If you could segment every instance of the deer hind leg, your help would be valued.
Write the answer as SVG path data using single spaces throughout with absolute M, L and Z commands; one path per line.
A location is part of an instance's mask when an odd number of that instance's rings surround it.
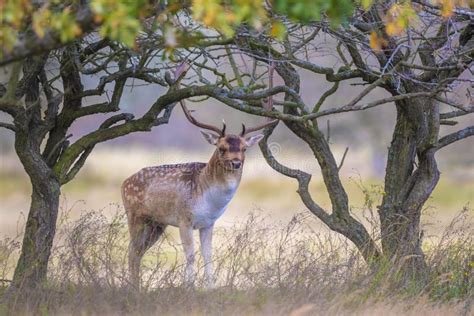
M 141 218 L 129 224 L 130 239 L 129 248 L 129 271 L 132 285 L 139 289 L 140 287 L 140 266 L 141 260 L 146 251 L 157 241 L 164 231 L 165 227 L 164 226 L 145 218 Z

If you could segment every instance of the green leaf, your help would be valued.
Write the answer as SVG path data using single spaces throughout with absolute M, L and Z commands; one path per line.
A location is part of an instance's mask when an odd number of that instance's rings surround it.
M 373 2 L 372 0 L 361 0 L 361 4 L 364 9 L 365 10 L 369 9 L 371 6 Z

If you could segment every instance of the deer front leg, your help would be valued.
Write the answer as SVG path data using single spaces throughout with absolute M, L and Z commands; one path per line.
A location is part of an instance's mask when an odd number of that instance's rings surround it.
M 185 284 L 189 286 L 193 286 L 195 279 L 195 272 L 194 268 L 195 258 L 194 242 L 193 237 L 193 229 L 191 225 L 181 225 L 179 228 L 181 241 L 182 241 L 184 251 L 186 259 L 185 278 Z
M 209 288 L 213 287 L 214 283 L 213 273 L 212 258 L 212 243 L 213 225 L 200 229 L 200 240 L 201 252 L 204 262 L 205 286 L 205 287 Z

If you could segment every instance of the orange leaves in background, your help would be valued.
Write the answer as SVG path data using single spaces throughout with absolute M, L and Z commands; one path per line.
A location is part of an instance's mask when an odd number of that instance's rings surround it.
M 417 15 L 410 2 L 406 2 L 399 4 L 394 4 L 388 11 L 386 17 L 386 31 L 387 35 L 392 36 L 398 36 L 404 33 L 406 29 L 416 21 Z
M 401 1 L 393 4 L 387 12 L 385 19 L 385 30 L 388 36 L 398 36 L 403 35 L 407 28 L 414 25 L 418 19 L 418 15 L 410 1 Z M 441 17 L 448 18 L 452 16 L 456 7 L 469 7 L 473 4 L 468 5 L 469 0 L 434 0 L 431 2 L 439 6 Z M 378 40 L 375 34 L 371 34 L 371 42 L 376 43 Z M 373 47 L 378 47 L 375 43 Z
M 370 39 L 369 43 L 371 48 L 376 51 L 380 51 L 388 44 L 386 39 L 381 36 L 375 32 L 373 30 L 370 35 Z
M 472 0 L 470 5 L 468 5 L 469 0 L 436 0 L 436 3 L 441 6 L 441 14 L 444 18 L 448 18 L 452 16 L 454 12 L 455 7 L 473 7 L 474 3 L 472 3 Z
M 442 7 L 441 13 L 444 18 L 448 18 L 448 17 L 452 16 L 455 5 L 453 0 L 440 0 L 438 1 Z
M 236 0 L 232 1 L 210 0 L 192 0 L 192 8 L 193 16 L 196 20 L 201 22 L 205 25 L 220 31 L 226 36 L 230 37 L 234 34 L 236 26 L 242 23 L 248 23 L 256 29 L 260 29 L 263 25 L 264 22 L 268 20 L 267 14 L 263 0 Z

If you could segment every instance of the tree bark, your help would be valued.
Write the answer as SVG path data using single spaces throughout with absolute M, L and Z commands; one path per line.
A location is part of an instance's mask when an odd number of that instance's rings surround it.
M 32 58 L 25 61 L 23 70 L 25 78 L 25 110 L 13 118 L 17 129 L 15 136 L 15 150 L 30 180 L 32 187 L 31 205 L 27 220 L 20 257 L 15 270 L 12 284 L 13 288 L 22 291 L 35 288 L 46 280 L 48 262 L 52 248 L 59 206 L 60 182 L 41 154 L 41 145 L 44 134 L 45 126 L 41 118 L 40 93 L 39 75 L 46 60 L 43 56 L 36 58 Z
M 52 247 L 56 229 L 56 223 L 59 206 L 60 186 L 58 181 L 53 178 L 48 181 L 37 185 L 33 184 L 33 190 L 31 204 L 26 225 L 20 257 L 15 270 L 12 284 L 15 288 L 20 290 L 36 288 L 46 280 L 48 263 Z M 38 181 L 31 181 L 33 183 Z
M 56 221 L 59 207 L 60 183 L 58 179 L 52 170 L 47 164 L 41 155 L 39 143 L 37 139 L 27 131 L 23 130 L 19 130 L 16 135 L 15 142 L 16 151 L 30 179 L 32 190 L 31 204 L 27 220 L 20 257 L 15 270 L 12 284 L 15 289 L 24 290 L 35 288 L 46 280 L 48 261 L 50 256 L 56 229 Z
M 435 158 L 435 147 L 437 142 L 439 129 L 439 107 L 437 103 L 427 98 L 415 101 L 397 104 L 397 121 L 388 155 L 385 182 L 385 195 L 379 210 L 381 226 L 381 239 L 384 256 L 394 263 L 403 281 L 415 279 L 419 281 L 427 280 L 427 268 L 423 252 L 421 247 L 423 235 L 420 226 L 420 219 L 423 206 L 431 194 L 439 180 L 439 173 Z

